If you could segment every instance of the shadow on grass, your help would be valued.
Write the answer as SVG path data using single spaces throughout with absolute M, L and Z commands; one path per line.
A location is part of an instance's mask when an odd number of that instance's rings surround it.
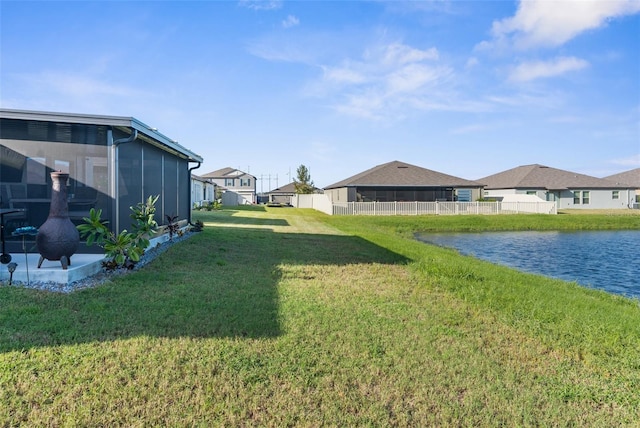
M 398 264 L 407 262 L 403 257 L 360 238 L 351 236 L 275 233 L 268 229 L 221 227 L 210 227 L 195 236 L 174 246 L 151 263 L 138 271 L 114 278 L 111 283 L 65 295 L 10 287 L 0 287 L 0 352 L 46 346 L 118 340 L 141 336 L 168 337 L 229 337 L 250 338 L 273 337 L 280 335 L 278 291 L 282 264 L 316 264 L 339 265 L 366 263 Z
M 253 211 L 258 212 L 266 212 L 267 210 L 264 205 L 243 205 L 231 206 L 223 205 L 222 209 L 210 211 L 204 211 L 210 213 L 225 213 L 229 215 L 233 215 L 234 213 L 241 212 Z
M 264 212 L 267 210 L 262 206 L 245 206 L 247 207 L 226 208 L 222 210 L 198 213 L 198 214 L 205 222 L 209 222 L 229 224 L 239 225 L 282 226 L 289 226 L 288 220 L 271 218 L 262 216 L 254 217 L 249 217 L 237 214 L 250 211 L 260 212 Z
M 289 224 L 287 220 L 281 219 L 277 219 L 257 217 L 231 216 L 224 218 L 224 223 L 227 224 L 239 225 L 274 226 L 288 226 Z M 207 220 L 210 221 L 215 221 L 215 218 Z

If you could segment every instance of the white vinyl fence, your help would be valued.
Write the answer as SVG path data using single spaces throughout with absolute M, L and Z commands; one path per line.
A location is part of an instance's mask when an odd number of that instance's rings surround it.
M 381 215 L 385 216 L 402 215 L 475 215 L 535 213 L 540 214 L 557 214 L 557 206 L 555 202 L 502 202 L 498 201 L 492 202 L 420 202 L 416 201 L 410 202 L 357 202 L 331 203 L 326 195 L 298 195 L 291 200 L 293 205 L 300 208 L 313 208 L 331 215 Z
M 332 215 L 468 215 L 491 214 L 515 214 L 524 213 L 557 214 L 556 202 L 437 202 L 361 202 L 333 203 Z

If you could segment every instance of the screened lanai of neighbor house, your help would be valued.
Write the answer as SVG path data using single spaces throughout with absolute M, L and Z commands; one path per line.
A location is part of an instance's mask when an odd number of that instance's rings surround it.
M 372 168 L 324 188 L 324 192 L 332 202 L 360 202 L 423 201 L 427 202 L 436 201 L 474 201 L 481 196 L 482 184 L 477 182 L 449 175 L 399 161 L 393 161 Z
M 166 224 L 166 215 L 177 216 L 177 221 L 189 222 L 191 213 L 190 173 L 201 165 L 202 158 L 156 130 L 132 117 L 124 117 L 0 109 L 0 207 L 5 211 L 18 210 L 4 215 L 5 237 L 8 251 L 21 251 L 23 238 L 12 237 L 12 231 L 19 227 L 29 226 L 40 227 L 48 217 L 52 190 L 51 171 L 61 171 L 69 174 L 67 185 L 69 217 L 76 224 L 80 224 L 91 208 L 100 209 L 113 233 L 131 228 L 130 208 L 152 196 L 159 196 L 156 206 L 155 219 L 159 225 Z M 78 252 L 98 251 L 81 244 Z

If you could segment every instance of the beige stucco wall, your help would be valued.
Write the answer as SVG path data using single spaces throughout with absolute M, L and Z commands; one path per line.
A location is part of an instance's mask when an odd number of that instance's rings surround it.
M 349 188 L 337 188 L 335 189 L 324 190 L 324 194 L 328 196 L 329 200 L 333 202 L 349 202 Z
M 613 190 L 609 189 L 584 189 L 589 191 L 589 204 L 574 204 L 574 191 L 570 190 L 564 190 L 560 192 L 558 202 L 558 209 L 628 209 L 634 197 L 631 190 L 618 190 L 618 199 L 613 199 Z M 484 190 L 484 197 L 508 195 L 509 194 L 526 194 L 528 190 L 508 189 L 500 189 L 498 190 Z M 544 189 L 536 189 L 536 196 L 544 200 L 548 200 L 547 194 L 552 193 Z

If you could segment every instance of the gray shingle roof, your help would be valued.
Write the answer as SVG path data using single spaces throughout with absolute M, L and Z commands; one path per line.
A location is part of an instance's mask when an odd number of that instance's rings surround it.
M 295 182 L 292 182 L 285 185 L 267 192 L 269 194 L 294 194 L 296 193 Z M 314 188 L 313 186 L 314 192 L 321 190 L 320 189 L 314 186 Z
M 418 187 L 483 187 L 479 182 L 467 180 L 398 161 L 393 161 L 372 168 L 329 186 L 325 187 L 325 189 L 360 186 L 391 187 L 405 186 Z
M 209 178 L 235 178 L 247 175 L 254 177 L 252 175 L 231 167 L 226 167 L 221 169 L 204 174 L 202 177 Z
M 604 179 L 618 183 L 622 183 L 627 184 L 636 188 L 640 188 L 640 168 L 636 168 L 628 171 L 604 177 Z
M 269 194 L 294 194 L 296 193 L 295 184 L 296 183 L 292 182 L 278 188 L 272 190 L 267 193 Z
M 586 175 L 549 167 L 537 164 L 518 167 L 479 179 L 477 181 L 484 183 L 487 189 L 511 189 L 520 188 L 556 190 L 571 189 L 596 189 L 629 188 L 629 186 L 617 184 L 611 181 Z

